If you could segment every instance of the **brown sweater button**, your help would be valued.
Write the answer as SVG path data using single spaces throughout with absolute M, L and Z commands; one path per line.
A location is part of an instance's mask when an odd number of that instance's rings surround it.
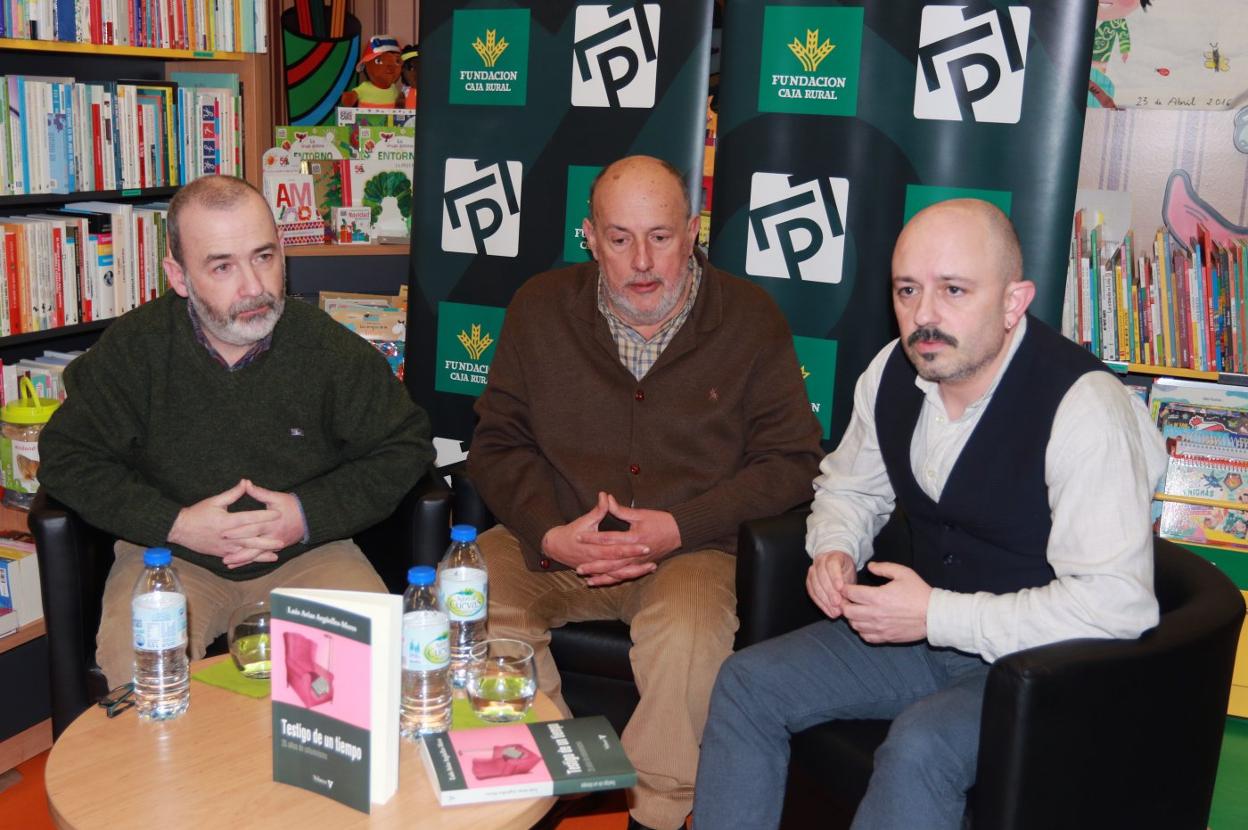
M 634 393 L 635 400 L 639 402 L 644 401 L 645 397 L 644 390 L 639 389 Z
M 543 569 L 549 569 L 551 563 L 548 558 L 541 558 L 539 561 L 539 566 Z
M 634 475 L 639 475 L 641 471 L 640 465 L 636 464 L 631 464 L 629 468 L 630 473 Z

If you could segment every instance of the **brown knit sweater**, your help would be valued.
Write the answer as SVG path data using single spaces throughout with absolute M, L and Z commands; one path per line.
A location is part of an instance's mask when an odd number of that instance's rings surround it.
M 734 552 L 739 522 L 778 513 L 809 499 L 821 454 L 819 427 L 809 405 L 787 323 L 771 298 L 759 287 L 705 264 L 703 283 L 691 315 L 647 375 L 637 382 L 621 363 L 606 322 L 596 308 L 597 264 L 592 262 L 535 275 L 518 290 L 509 306 L 484 395 L 475 404 L 479 419 L 469 455 L 469 472 L 490 510 L 519 538 L 529 569 L 541 569 L 540 541 L 548 529 L 584 514 L 595 504 L 600 490 L 612 493 L 621 504 L 672 512 L 681 532 L 682 552 L 710 547 Z

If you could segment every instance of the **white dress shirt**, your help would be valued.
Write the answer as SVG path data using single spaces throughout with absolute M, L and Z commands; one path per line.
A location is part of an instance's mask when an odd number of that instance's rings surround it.
M 1078 637 L 1133 638 L 1157 623 L 1158 609 L 1153 590 L 1153 542 L 1150 514 L 1152 492 L 1167 468 L 1164 444 L 1143 403 L 1108 372 L 1090 372 L 1075 382 L 1058 405 L 1050 436 L 1035 436 L 1046 441 L 1045 474 L 1052 521 L 1046 556 L 1057 577 L 1050 584 L 1001 595 L 933 589 L 927 613 L 928 642 L 934 646 L 947 646 L 979 655 L 989 662 L 1018 650 Z M 878 353 L 856 384 L 852 418 L 839 447 L 822 461 L 805 542 L 811 556 L 836 550 L 847 552 L 861 568 L 873 555 L 872 540 L 894 510 L 895 494 L 881 456 L 874 418 L 876 398 L 885 364 L 899 341 L 894 340 Z M 1006 360 L 988 390 L 957 419 L 949 419 L 937 383 L 915 378 L 925 398 L 911 444 L 910 459 L 916 480 L 927 495 L 938 502 L 952 468 L 987 407 L 1027 330 L 1023 317 L 1009 347 Z

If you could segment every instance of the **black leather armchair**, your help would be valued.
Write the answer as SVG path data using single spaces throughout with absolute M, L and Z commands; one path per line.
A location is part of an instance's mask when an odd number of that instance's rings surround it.
M 977 781 L 967 804 L 972 826 L 997 830 L 1128 827 L 1201 830 L 1207 826 L 1225 720 L 1231 674 L 1244 607 L 1242 595 L 1214 565 L 1166 540 L 1155 540 L 1155 584 L 1161 610 L 1160 625 L 1135 640 L 1074 640 L 1023 651 L 998 660 L 990 670 L 984 701 Z M 847 721 L 821 725 L 794 735 L 783 827 L 846 827 L 871 774 L 873 752 L 886 735 L 888 721 Z M 738 637 L 738 646 L 766 639 L 821 617 L 803 586 L 809 561 L 804 549 L 805 513 L 795 513 L 744 525 L 738 555 L 738 604 L 764 609 Z M 876 541 L 876 551 L 903 562 L 906 535 L 900 523 L 891 521 Z
M 114 536 L 85 523 L 78 515 L 43 492 L 39 492 L 32 507 L 28 524 L 37 544 L 47 635 L 51 682 L 53 732 L 57 737 L 78 715 L 107 692 L 106 680 L 95 661 L 95 642 L 101 614 L 103 587 L 113 561 Z M 389 518 L 354 537 L 391 592 L 401 592 L 406 586 L 406 571 L 411 565 L 427 561 L 432 550 L 435 561 L 446 544 L 450 512 L 450 493 L 441 478 L 431 472 L 421 479 Z

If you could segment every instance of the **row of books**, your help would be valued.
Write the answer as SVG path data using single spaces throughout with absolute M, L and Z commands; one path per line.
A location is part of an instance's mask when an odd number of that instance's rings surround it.
M 335 320 L 371 343 L 387 360 L 393 373 L 401 382 L 404 378 L 407 302 L 407 286 L 403 285 L 396 296 L 330 291 L 321 291 L 318 298 L 318 306 Z
M 1184 542 L 1248 551 L 1248 388 L 1182 379 L 1161 378 L 1154 381 L 1149 398 L 1150 410 L 1166 441 L 1169 458 L 1166 476 L 1158 497 L 1157 530 L 1162 537 Z
M 1248 240 L 1240 239 L 1221 244 L 1212 240 L 1207 230 L 1200 226 L 1195 237 L 1181 244 L 1162 228 L 1147 245 L 1138 245 L 1130 231 L 1121 242 L 1104 240 L 1102 224 L 1081 210 L 1076 216 L 1071 242 L 1063 317 L 1063 333 L 1103 359 L 1197 370 L 1242 373 L 1248 371 L 1248 302 L 1245 279 Z
M 157 297 L 168 287 L 162 262 L 166 245 L 167 203 L 139 205 L 102 202 L 75 202 L 58 209 L 24 216 L 0 217 L 0 269 L 0 337 L 38 331 L 115 317 Z
M 19 401 L 19 384 L 22 378 L 28 378 L 31 382 L 38 398 L 63 401 L 66 396 L 63 374 L 65 369 L 82 351 L 64 352 L 46 349 L 39 357 L 18 360 L 14 362 L 0 363 L 0 406 Z
M 0 0 L 0 37 L 90 44 L 237 52 L 268 52 L 268 0 Z
M 208 174 L 242 175 L 241 103 L 237 75 L 225 73 L 174 73 L 171 80 L 77 82 L 71 77 L 4 76 L 0 88 L 0 196 L 171 187 Z
M 39 572 L 34 540 L 29 534 L 17 531 L 0 531 L 0 636 L 4 636 L 43 617 Z

